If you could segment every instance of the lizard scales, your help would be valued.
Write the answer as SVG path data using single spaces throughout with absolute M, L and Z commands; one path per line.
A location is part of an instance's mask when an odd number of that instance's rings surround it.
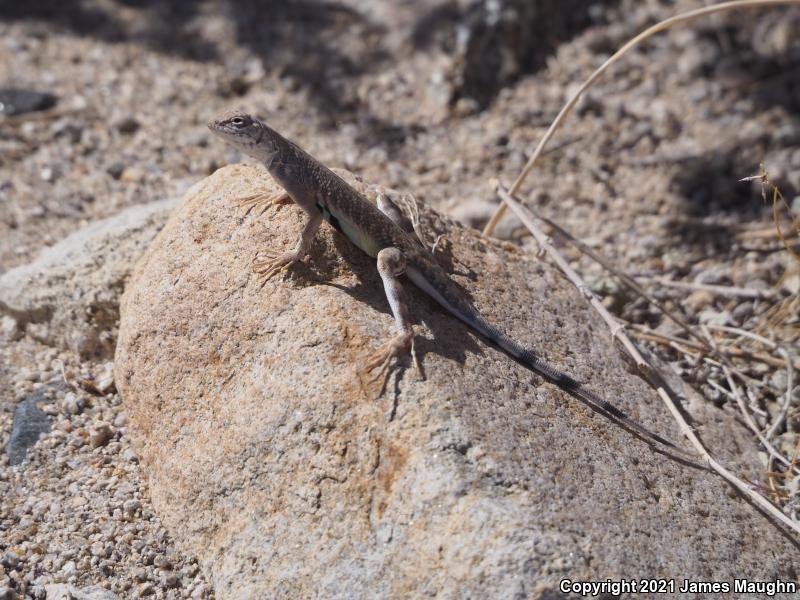
M 392 358 L 413 350 L 413 334 L 407 308 L 401 299 L 399 278 L 403 273 L 419 288 L 454 316 L 517 361 L 563 390 L 608 414 L 651 441 L 656 441 L 674 448 L 674 444 L 647 430 L 569 375 L 558 370 L 539 358 L 535 353 L 487 322 L 461 292 L 455 283 L 422 245 L 379 207 L 370 202 L 337 175 L 301 148 L 262 122 L 241 111 L 232 111 L 219 116 L 207 124 L 212 131 L 231 145 L 262 161 L 270 173 L 286 191 L 288 197 L 307 212 L 309 217 L 296 250 L 264 262 L 261 272 L 267 279 L 303 258 L 322 219 L 326 220 L 365 253 L 378 259 L 378 267 L 400 333 L 388 343 L 371 364 L 385 369 Z M 263 203 L 270 205 L 281 199 L 267 198 Z

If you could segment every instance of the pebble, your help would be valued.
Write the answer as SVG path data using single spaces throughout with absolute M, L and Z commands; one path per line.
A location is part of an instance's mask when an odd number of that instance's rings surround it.
M 144 182 L 146 176 L 145 171 L 137 167 L 125 167 L 121 173 L 119 177 L 120 181 L 127 183 L 138 184 Z
M 8 315 L 3 315 L 0 319 L 0 339 L 3 339 L 11 341 L 15 339 L 19 333 L 17 321 L 12 317 Z
M 65 563 L 62 568 L 61 571 L 68 577 L 77 573 L 78 570 L 75 561 L 72 560 Z
M 11 432 L 5 449 L 11 465 L 16 465 L 22 463 L 26 456 L 29 448 L 36 444 L 42 435 L 50 431 L 50 418 L 39 408 L 38 404 L 46 399 L 42 391 L 36 391 L 15 406 Z
M 0 88 L 0 114 L 7 115 L 19 115 L 31 112 L 46 110 L 56 105 L 57 97 L 51 93 L 17 88 Z
M 741 324 L 748 318 L 753 315 L 754 310 L 753 303 L 749 301 L 744 301 L 739 304 L 733 309 L 732 314 L 733 319 L 737 322 Z
M 106 168 L 106 172 L 110 175 L 115 179 L 119 180 L 126 168 L 125 164 L 121 162 L 115 162 Z
M 90 429 L 89 440 L 90 446 L 93 448 L 97 448 L 106 445 L 114 435 L 114 432 L 108 424 L 100 424 Z
M 180 583 L 180 578 L 176 573 L 172 572 L 168 572 L 163 575 L 161 580 L 164 587 L 169 588 L 174 588 L 179 587 Z
M 127 134 L 131 134 L 136 132 L 140 128 L 140 124 L 136 117 L 128 116 L 123 118 L 116 122 L 114 126 L 120 133 Z
M 124 450 L 121 454 L 121 458 L 126 461 L 131 462 L 138 462 L 138 457 L 135 452 L 131 448 Z
M 101 372 L 95 377 L 95 387 L 101 394 L 105 394 L 109 392 L 114 385 L 114 379 L 113 362 L 108 362 L 103 365 Z
M 710 291 L 704 290 L 696 290 L 688 295 L 683 302 L 687 309 L 692 313 L 697 313 L 714 303 L 715 297 Z
M 78 397 L 74 392 L 67 392 L 62 401 L 62 408 L 65 413 L 72 415 L 79 414 L 83 409 L 85 405 L 85 402 L 82 397 Z
M 201 90 L 210 82 L 216 81 L 228 65 L 204 64 L 195 67 L 183 60 L 177 61 L 169 54 L 155 54 L 145 45 L 134 47 L 140 52 L 141 60 L 130 61 L 131 48 L 127 45 L 102 44 L 88 38 L 77 38 L 54 31 L 44 40 L 23 21 L 5 20 L 0 26 L 11 34 L 0 36 L 3 44 L 8 44 L 19 61 L 19 73 L 30 72 L 34 82 L 49 73 L 58 80 L 49 84 L 42 78 L 41 90 L 58 89 L 63 95 L 59 107 L 86 112 L 59 117 L 57 121 L 28 121 L 18 130 L 29 142 L 37 142 L 36 151 L 23 160 L 10 159 L 9 167 L 0 178 L 0 196 L 12 195 L 20 201 L 19 213 L 26 216 L 39 209 L 41 219 L 26 231 L 24 222 L 13 233 L 13 249 L 6 254 L 15 263 L 20 263 L 41 247 L 41 231 L 52 224 L 55 239 L 74 230 L 73 226 L 83 220 L 90 221 L 100 213 L 107 214 L 111 208 L 138 201 L 133 185 L 147 180 L 149 197 L 162 197 L 175 193 L 175 182 L 200 178 L 198 173 L 187 174 L 180 164 L 184 161 L 213 168 L 222 162 L 225 152 L 220 142 L 208 134 L 202 122 L 203 118 L 186 99 L 187 94 L 194 101 L 198 83 Z M 20 489 L 20 497 L 0 498 L 0 532 L 16 531 L 20 517 L 11 514 L 24 504 L 24 494 L 46 500 L 46 506 L 57 505 L 60 509 L 46 512 L 36 536 L 39 542 L 46 541 L 51 558 L 40 562 L 35 571 L 47 560 L 52 560 L 52 574 L 71 562 L 75 577 L 97 577 L 98 573 L 89 562 L 84 563 L 87 573 L 74 573 L 76 562 L 82 558 L 81 547 L 88 553 L 96 540 L 90 537 L 75 550 L 73 538 L 77 539 L 95 522 L 112 521 L 118 529 L 117 540 L 127 539 L 114 547 L 128 553 L 117 562 L 109 561 L 115 569 L 109 580 L 126 584 L 124 598 L 133 597 L 137 591 L 165 596 L 156 583 L 148 590 L 135 587 L 147 580 L 146 573 L 143 581 L 134 581 L 130 575 L 140 562 L 142 553 L 164 553 L 156 539 L 159 525 L 145 494 L 138 500 L 132 491 L 117 497 L 117 492 L 125 482 L 133 482 L 135 488 L 142 487 L 136 453 L 130 446 L 126 435 L 121 435 L 118 442 L 109 440 L 100 452 L 90 453 L 82 444 L 91 437 L 91 424 L 101 421 L 113 424 L 114 432 L 127 425 L 127 418 L 106 398 L 92 398 L 91 402 L 69 390 L 56 403 L 61 412 L 56 429 L 64 434 L 59 437 L 52 432 L 40 444 L 51 440 L 58 443 L 43 452 L 30 453 L 23 476 L 14 469 L 5 468 L 5 456 L 0 457 L 0 478 L 4 495 L 10 490 Z M 470 176 L 458 183 L 447 166 L 429 168 L 430 158 L 443 157 L 445 163 L 451 156 L 461 158 L 466 155 L 454 152 L 454 147 L 446 138 L 458 140 L 463 133 L 470 133 L 470 146 L 485 142 L 495 146 L 495 140 L 507 135 L 502 144 L 505 154 L 501 161 L 496 162 L 498 155 L 488 152 L 484 165 L 495 164 L 504 171 L 503 178 L 513 178 L 524 163 L 538 135 L 532 136 L 527 121 L 536 120 L 535 128 L 546 126 L 542 120 L 559 106 L 555 103 L 536 101 L 562 97 L 563 93 L 555 84 L 540 94 L 523 79 L 498 100 L 497 111 L 490 109 L 467 120 L 472 132 L 466 131 L 455 118 L 445 131 L 431 127 L 429 134 L 425 132 L 426 122 L 418 134 L 414 133 L 409 139 L 420 146 L 420 160 L 412 161 L 416 165 L 426 165 L 419 173 L 428 173 L 430 178 L 426 193 L 434 197 L 459 199 L 455 206 L 472 201 L 486 204 L 471 208 L 475 211 L 467 218 L 480 227 L 494 210 L 495 200 L 482 190 L 477 194 L 471 187 L 494 166 L 482 171 L 473 158 L 465 158 L 463 164 Z M 552 177 L 547 161 L 567 168 L 559 156 L 570 156 L 568 148 L 547 158 L 538 178 L 535 171 L 527 185 L 538 188 L 552 188 L 552 198 L 542 208 L 549 214 L 552 208 L 556 217 L 560 217 L 559 205 L 572 195 L 596 201 L 601 197 L 577 186 L 585 180 L 577 178 L 575 189 L 565 190 L 560 177 Z M 668 55 L 668 64 L 675 64 L 675 58 L 687 57 L 678 67 L 691 75 L 699 70 L 713 68 L 720 46 L 692 34 L 679 46 L 696 49 L 695 54 L 680 53 Z M 302 107 L 310 123 L 296 126 L 290 133 L 300 141 L 312 139 L 321 151 L 331 157 L 337 157 L 336 146 L 342 138 L 315 129 L 313 110 Z M 373 174 L 383 171 L 376 168 L 380 161 L 396 164 L 393 150 L 388 156 L 382 140 L 378 140 L 375 153 L 367 154 L 363 143 L 354 149 L 352 144 L 343 144 L 355 171 L 367 167 Z M 272 110 L 273 103 L 279 114 L 286 109 L 278 104 L 297 100 L 278 89 L 262 97 L 259 87 L 250 83 L 258 79 L 245 70 L 241 91 L 245 91 L 247 84 L 252 86 L 247 101 L 264 104 L 265 110 Z M 646 242 L 647 231 L 640 233 L 633 228 L 635 235 L 622 234 L 608 247 L 616 251 L 633 245 L 643 247 L 642 260 L 629 265 L 631 269 L 638 269 L 660 251 Z M 678 90 L 688 98 L 696 99 L 697 113 L 702 115 L 706 109 L 703 105 L 718 98 L 703 82 L 706 78 L 698 78 L 698 84 Z M 2 316 L 0 320 L 0 347 L 22 336 L 19 325 L 11 316 Z M 106 107 L 109 97 L 115 98 L 119 119 L 114 121 L 111 132 L 106 131 L 102 120 L 96 119 L 97 110 Z M 34 572 L 27 546 L 14 569 L 14 589 L 20 590 L 23 574 Z M 797 139 L 797 126 L 779 123 L 774 128 L 774 143 L 787 143 Z M 608 78 L 612 93 L 608 100 L 619 105 L 620 95 L 625 102 L 639 90 L 625 91 L 622 95 L 614 93 L 614 85 L 636 80 L 632 77 Z M 579 148 L 586 151 L 577 170 L 592 166 L 597 157 L 593 153 L 591 136 L 584 136 Z M 51 200 L 42 200 L 25 187 L 19 187 L 17 183 L 41 185 L 40 176 L 48 180 L 46 188 L 52 187 Z M 141 131 L 145 116 L 166 127 L 164 136 L 145 137 Z M 73 356 L 63 356 L 63 360 L 68 372 L 98 372 L 104 369 L 98 365 L 78 366 Z M 700 249 L 683 243 L 677 231 L 669 238 L 676 248 L 674 262 L 682 259 L 681 252 L 696 251 Z M 191 590 L 192 597 L 201 598 L 211 590 L 199 580 L 195 583 L 184 580 L 185 590 Z M 125 93 L 121 86 L 130 85 L 131 73 L 137 69 L 135 80 L 145 81 L 145 92 Z M 42 375 L 38 381 L 22 380 L 16 396 L 21 402 L 30 392 L 32 383 L 49 382 Z M 548 60 L 555 72 L 553 79 L 566 80 L 563 61 L 555 56 Z M 420 178 L 407 175 L 415 171 L 401 171 L 398 177 L 406 187 L 420 186 Z M 729 113 L 735 113 L 736 119 L 730 123 L 730 131 L 738 130 L 737 124 L 750 117 L 731 104 Z M 620 222 L 629 218 L 620 205 L 610 204 L 609 222 L 618 217 Z M 438 79 L 428 78 L 433 86 L 445 88 L 450 73 L 436 68 Z M 374 116 L 388 123 L 394 123 L 393 108 L 391 104 L 378 107 L 387 111 Z M 800 288 L 800 277 L 784 279 L 784 289 L 796 294 Z M 114 22 L 123 27 L 127 16 L 137 11 L 139 7 L 128 7 L 122 13 L 114 15 Z M 454 106 L 453 113 L 468 114 L 476 109 L 466 100 Z M 685 140 L 692 150 L 708 151 L 690 135 L 682 135 L 678 142 Z M 637 188 L 622 171 L 616 184 L 621 190 Z M 181 139 L 189 159 L 180 152 L 169 152 L 171 145 L 171 140 Z M 655 50 L 648 58 L 652 58 L 654 71 L 664 64 L 662 53 Z M 659 195 L 658 179 L 662 173 L 654 173 L 652 188 L 648 187 L 647 193 L 654 197 Z M 707 297 L 698 301 L 695 312 L 714 306 L 715 300 Z M 162 164 L 166 177 L 144 170 L 144 165 Z M 523 102 L 515 89 L 533 91 L 531 102 Z M 669 78 L 658 91 L 669 101 L 670 89 Z M 579 54 L 576 61 L 570 61 L 569 70 L 576 64 L 587 64 L 588 56 Z M 697 124 L 697 119 L 688 114 L 686 130 L 691 132 Z M 715 277 L 707 281 L 729 284 L 737 278 Z M 520 125 L 510 128 L 505 124 L 498 127 L 496 122 L 498 110 L 506 123 Z M 30 69 L 31 63 L 48 65 L 40 74 Z M 794 214 L 800 214 L 800 195 L 792 201 Z M 719 173 L 703 173 L 713 183 L 719 180 Z M 363 128 L 353 125 L 353 135 L 346 135 L 348 139 L 355 138 Z M 149 78 L 154 64 L 158 64 L 159 77 Z M 666 237 L 659 233 L 652 238 L 662 246 Z M 0 567 L 0 585 L 5 585 L 5 567 Z M 614 231 L 614 227 L 598 222 L 596 228 Z M 58 212 L 49 208 L 53 198 L 58 198 Z M 78 495 L 82 500 L 74 506 L 69 500 Z M 648 134 L 651 127 L 646 125 L 637 135 Z M 366 156 L 375 156 L 375 165 L 365 161 Z M 398 145 L 398 156 L 403 156 L 407 149 Z M 362 79 L 366 90 L 369 86 L 369 74 Z M 621 191 L 620 200 L 631 201 L 630 197 Z M 118 483 L 111 482 L 111 472 L 119 476 Z M 162 88 L 161 80 L 166 82 L 168 90 L 166 96 Z M 302 77 L 295 77 L 298 87 L 303 87 Z M 612 157 L 616 150 L 611 143 L 608 153 Z M 443 142 L 431 138 L 431 133 L 441 136 Z M 564 51 L 570 51 L 574 44 L 564 44 Z M 36 511 L 34 502 L 27 513 L 31 515 Z M 643 176 L 640 169 L 634 180 L 639 181 Z M 578 123 L 577 136 L 585 134 Z M 118 447 L 120 451 L 111 456 L 109 451 Z M 62 49 L 64 58 L 60 61 L 57 55 Z M 5 367 L 5 357 L 0 355 L 0 363 Z M 732 156 L 745 151 L 730 150 Z M 29 587 L 26 593 L 34 596 L 34 590 Z M 72 491 L 66 492 L 71 483 L 76 486 Z M 525 103 L 524 112 L 515 108 Z M 731 305 L 734 321 L 738 314 Z M 709 125 L 715 125 L 714 118 L 708 118 Z M 129 512 L 137 501 L 141 506 Z M 646 240 L 641 244 L 631 244 L 639 239 Z M 198 24 L 202 24 L 203 15 L 198 15 Z M 515 228 L 515 219 L 506 217 Z M 719 306 L 727 306 L 727 301 L 721 300 Z M 648 108 L 646 101 L 641 109 L 646 112 Z M 791 175 L 791 170 L 784 167 L 784 173 Z M 650 185 L 651 178 L 648 172 L 646 184 Z M 774 278 L 765 277 L 773 286 Z M 142 514 L 136 519 L 132 518 L 138 511 Z M 146 116 L 141 106 L 148 106 Z M 139 105 L 142 99 L 153 100 Z M 177 566 L 181 560 L 173 557 Z M 30 27 L 37 28 L 39 24 L 33 23 Z M 730 255 L 723 254 L 719 261 Z M 489 173 L 500 178 L 499 173 Z M 529 109 L 540 104 L 541 108 Z

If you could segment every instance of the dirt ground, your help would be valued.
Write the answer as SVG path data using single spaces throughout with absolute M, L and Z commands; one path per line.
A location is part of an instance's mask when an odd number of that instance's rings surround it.
M 0 275 L 29 262 L 65 236 L 131 206 L 175 197 L 223 164 L 244 159 L 212 137 L 204 123 L 223 109 L 240 106 L 255 112 L 328 165 L 342 167 L 403 191 L 472 226 L 483 228 L 498 203 L 492 181 L 511 184 L 563 103 L 591 71 L 630 37 L 659 20 L 702 4 L 699 0 L 574 2 L 409 1 L 404 3 L 343 0 L 339 2 L 227 0 L 175 3 L 148 0 L 85 0 L 72 3 L 0 0 L 0 135 Z M 632 324 L 631 331 L 705 401 L 735 415 L 745 411 L 774 450 L 772 458 L 754 432 L 753 446 L 763 449 L 764 471 L 752 484 L 796 520 L 800 519 L 800 396 L 797 373 L 784 363 L 800 365 L 800 244 L 795 223 L 800 214 L 800 13 L 799 7 L 752 10 L 712 17 L 657 35 L 614 67 L 583 99 L 518 194 L 534 211 L 551 219 L 603 256 L 700 333 L 704 326 L 719 346 L 756 355 L 734 358 L 736 394 L 709 351 L 671 340 L 686 337 L 670 320 L 556 235 L 557 244 L 613 313 Z M 100 389 L 94 384 L 109 372 L 107 352 L 83 357 L 22 330 L 0 302 L 0 442 L 7 443 L 18 407 L 37 393 L 52 426 L 19 465 L 0 457 L 0 598 L 44 598 L 47 584 L 100 585 L 121 597 L 208 598 L 214 595 L 193 559 L 179 554 L 148 504 L 146 486 L 127 436 L 125 413 L 112 384 Z M 43 110 L 11 114 L 9 88 L 47 93 Z M 536 253 L 538 247 L 518 221 L 507 216 L 494 233 Z M 761 180 L 741 181 L 763 167 L 786 199 L 776 212 L 786 243 L 776 232 L 771 186 L 764 201 Z

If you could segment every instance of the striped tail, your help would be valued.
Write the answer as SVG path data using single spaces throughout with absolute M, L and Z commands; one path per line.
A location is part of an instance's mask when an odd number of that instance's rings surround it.
M 537 356 L 534 352 L 515 341 L 477 315 L 470 318 L 460 315 L 455 315 L 474 330 L 519 362 L 569 394 L 604 413 L 648 439 L 682 452 L 674 443 L 652 432 L 640 425 L 619 409 L 584 386 L 579 382 L 569 375 L 556 369 Z

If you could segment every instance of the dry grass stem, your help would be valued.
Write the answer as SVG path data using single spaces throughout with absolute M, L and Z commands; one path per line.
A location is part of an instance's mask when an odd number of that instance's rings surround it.
M 649 278 L 649 280 L 658 283 L 667 287 L 689 290 L 698 290 L 707 291 L 719 296 L 758 299 L 772 299 L 776 297 L 776 292 L 773 290 L 764 290 L 727 286 L 716 285 L 672 280 L 665 278 Z
M 747 425 L 756 436 L 767 451 L 777 460 L 789 468 L 793 467 L 791 461 L 778 452 L 763 435 L 759 427 L 752 418 L 739 389 L 734 380 L 731 370 L 727 365 L 723 364 L 721 367 L 728 383 L 730 390 L 730 394 L 735 401 Z M 706 327 L 701 327 L 711 347 L 716 348 L 716 343 Z
M 570 242 L 579 250 L 594 260 L 608 271 L 617 277 L 619 281 L 659 310 L 662 314 L 676 324 L 685 332 L 696 339 L 701 343 L 705 344 L 705 340 L 686 323 L 670 311 L 645 291 L 633 277 L 615 268 L 607 259 L 574 236 L 552 220 L 537 215 L 539 219 L 545 223 Z
M 767 188 L 771 189 L 772 195 L 771 200 L 774 226 L 778 236 L 784 248 L 800 263 L 800 254 L 793 247 L 794 243 L 789 242 L 781 229 L 780 220 L 780 212 L 781 206 L 790 215 L 792 231 L 790 237 L 800 237 L 800 219 L 791 219 L 791 211 L 783 195 L 777 185 L 771 182 L 765 169 L 762 163 L 760 173 L 756 175 L 744 178 L 739 181 L 746 181 L 759 180 L 761 184 L 762 198 L 766 204 L 767 200 Z
M 784 5 L 800 4 L 800 0 L 734 0 L 700 8 L 695 10 L 685 12 L 655 24 L 630 40 L 596 69 L 562 108 L 542 138 L 520 174 L 507 192 L 513 196 L 517 193 L 543 151 L 545 146 L 588 88 L 612 65 L 633 48 L 648 38 L 657 33 L 679 24 L 688 22 L 700 17 L 716 13 L 745 8 L 754 8 Z M 506 206 L 502 201 L 483 230 L 484 235 L 491 236 L 497 224 L 504 215 L 506 210 Z
M 765 345 L 782 355 L 786 367 L 787 375 L 787 387 L 778 417 L 772 424 L 766 434 L 766 439 L 771 439 L 786 420 L 791 405 L 794 388 L 794 366 L 789 352 L 784 348 L 776 344 L 772 341 L 764 337 L 742 329 L 725 326 L 710 326 L 711 329 L 735 334 L 752 339 Z
M 559 267 L 568 279 L 573 283 L 600 315 L 611 331 L 612 339 L 618 339 L 634 361 L 639 370 L 655 389 L 677 424 L 680 430 L 703 459 L 707 465 L 768 514 L 800 536 L 800 522 L 794 521 L 763 495 L 752 489 L 747 483 L 727 469 L 710 454 L 687 422 L 678 406 L 677 394 L 670 388 L 654 367 L 647 362 L 633 342 L 624 331 L 625 327 L 620 321 L 611 315 L 595 295 L 591 293 L 585 283 L 569 265 L 565 258 L 558 252 L 536 223 L 536 217 L 503 188 L 498 186 L 497 193 L 529 230 L 542 248 Z
M 683 347 L 702 352 L 709 352 L 713 350 L 704 343 L 698 343 L 655 331 L 646 326 L 635 324 L 630 325 L 635 331 L 637 337 L 666 345 L 677 344 Z M 731 346 L 719 346 L 716 351 L 719 355 L 725 355 L 734 358 L 753 360 L 775 367 L 785 367 L 786 361 L 761 352 L 754 352 Z M 799 363 L 793 367 L 800 369 L 800 363 Z

